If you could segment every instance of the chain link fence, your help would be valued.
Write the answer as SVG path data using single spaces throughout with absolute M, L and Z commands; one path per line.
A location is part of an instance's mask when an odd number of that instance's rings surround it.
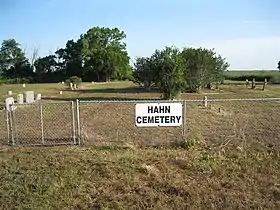
M 88 101 L 81 101 L 79 105 L 81 130 L 81 138 L 83 143 L 87 145 L 112 144 L 116 144 L 120 143 L 129 144 L 140 146 L 163 146 L 178 143 L 176 142 L 182 141 L 184 129 L 184 122 L 181 126 L 175 127 L 136 127 L 135 118 L 135 105 L 138 103 L 159 103 L 159 101 L 104 101 L 100 102 Z
M 36 103 L 30 104 L 12 105 L 9 119 L 10 121 L 10 128 L 11 138 L 10 143 L 13 145 L 46 145 L 69 144 L 75 144 L 75 137 L 74 114 L 73 116 L 74 110 L 73 102 L 63 102 L 59 103 Z
M 249 143 L 266 145 L 265 144 L 280 143 L 280 130 L 279 126 L 280 120 L 280 99 L 243 99 L 225 100 L 209 100 L 207 103 L 207 107 L 205 107 L 204 101 L 191 101 L 187 102 L 187 140 L 197 140 L 211 146 L 220 146 L 239 145 Z
M 278 99 L 222 99 L 208 100 L 206 105 L 204 100 L 168 101 L 168 103 L 182 103 L 182 125 L 174 127 L 137 127 L 135 121 L 135 108 L 136 104 L 147 103 L 160 103 L 165 102 L 152 100 L 146 101 L 86 101 L 50 103 L 46 102 L 30 104 L 14 105 L 15 110 L 10 112 L 7 119 L 7 113 L 4 109 L 0 111 L 0 145 L 6 145 L 9 143 L 13 145 L 49 145 L 70 144 L 93 145 L 130 144 L 134 146 L 161 146 L 179 144 L 183 142 L 199 142 L 213 147 L 220 146 L 240 145 L 250 142 L 261 144 L 266 144 L 279 143 L 280 133 L 279 122 L 280 124 L 280 98 Z
M 8 112 L 5 110 L 0 110 L 0 145 L 6 145 L 8 144 L 9 136 L 9 126 L 7 125 L 8 121 L 8 115 L 7 117 Z

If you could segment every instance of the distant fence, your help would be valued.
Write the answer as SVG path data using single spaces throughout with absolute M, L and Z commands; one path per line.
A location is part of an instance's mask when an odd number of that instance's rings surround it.
M 208 145 L 225 146 L 232 144 L 238 144 L 245 143 L 249 141 L 260 143 L 278 143 L 280 138 L 280 98 L 261 98 L 257 99 L 229 99 L 166 101 L 159 100 L 137 101 L 83 101 L 59 102 L 38 102 L 31 104 L 11 105 L 11 111 L 4 110 L 0 111 L 0 145 L 26 146 L 37 145 L 59 145 L 63 144 L 76 145 L 95 145 L 128 144 L 139 146 L 161 146 L 179 144 L 188 141 L 199 141 Z M 135 105 L 144 103 L 180 103 L 182 108 L 181 113 L 182 113 L 181 124 L 178 126 L 137 127 L 135 121 Z

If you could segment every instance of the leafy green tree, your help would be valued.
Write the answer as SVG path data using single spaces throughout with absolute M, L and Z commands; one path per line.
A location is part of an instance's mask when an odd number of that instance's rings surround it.
M 147 91 L 150 91 L 151 87 L 156 84 L 156 75 L 155 70 L 156 70 L 154 65 L 155 63 L 152 57 L 137 57 L 134 63 L 133 78 L 135 83 L 139 84 L 144 86 Z
M 126 49 L 126 44 L 122 40 L 126 37 L 125 33 L 117 28 L 94 27 L 88 30 L 85 34 L 80 37 L 83 43 L 83 57 L 85 58 L 85 62 L 84 66 L 86 70 L 86 75 L 92 78 L 96 78 L 98 82 L 99 81 L 109 81 L 110 79 L 117 78 L 128 77 L 131 73 L 131 69 L 129 65 L 129 58 Z
M 33 71 L 29 63 L 29 62 L 21 48 L 19 43 L 17 43 L 15 39 L 6 39 L 8 40 L 3 40 L 0 51 L 0 68 L 1 68 L 0 72 L 6 76 L 7 77 L 15 78 L 20 77 L 27 77 L 32 76 Z
M 211 87 L 211 84 L 215 82 L 217 83 L 222 81 L 223 73 L 229 66 L 225 59 L 215 53 L 213 49 L 209 50 L 204 48 L 184 48 L 182 52 L 183 57 L 185 61 L 185 74 L 186 82 L 188 86 L 190 92 L 197 92 L 206 86 Z
M 55 55 L 50 55 L 40 58 L 38 58 L 34 63 L 36 78 L 37 82 L 49 82 L 53 81 L 53 75 L 52 75 L 56 70 L 57 66 L 56 57 Z
M 173 99 L 175 98 L 177 94 L 181 92 L 185 85 L 184 72 L 185 65 L 184 64 L 184 60 L 181 55 L 181 53 L 177 48 L 173 47 L 165 47 L 165 49 L 161 51 L 157 50 L 155 52 L 152 57 L 154 60 L 154 64 L 156 71 L 157 84 L 160 90 L 163 94 L 163 98 L 166 99 Z
M 60 49 L 55 52 L 59 61 L 57 65 L 58 65 L 59 69 L 56 70 L 60 71 L 59 70 L 63 72 L 64 78 L 64 79 L 68 78 L 72 76 L 77 76 L 81 77 L 84 75 L 83 66 L 82 48 L 82 44 L 81 40 L 76 41 L 72 40 L 68 40 L 65 47 Z

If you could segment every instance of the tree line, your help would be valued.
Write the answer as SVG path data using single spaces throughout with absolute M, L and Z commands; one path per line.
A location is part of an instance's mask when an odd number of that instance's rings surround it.
M 3 81 L 11 83 L 44 83 L 65 81 L 71 77 L 81 78 L 82 81 L 87 82 L 93 81 L 100 82 L 104 82 L 112 80 L 131 80 L 144 86 L 148 92 L 154 87 L 159 89 L 163 94 L 164 98 L 174 98 L 178 93 L 187 91 L 192 92 L 196 92 L 206 87 L 211 88 L 213 84 L 217 84 L 223 82 L 223 73 L 229 66 L 225 58 L 215 52 L 214 49 L 196 48 L 185 48 L 181 50 L 173 46 L 165 48 L 161 50 L 157 50 L 149 57 L 137 57 L 133 65 L 129 64 L 130 58 L 128 54 L 124 40 L 126 36 L 125 32 L 117 28 L 93 27 L 84 34 L 81 34 L 78 40 L 68 40 L 64 48 L 59 49 L 53 54 L 42 57 L 38 57 L 38 52 L 35 48 L 29 60 L 19 43 L 14 39 L 3 40 L 0 51 L 0 76 Z
M 120 80 L 130 78 L 132 70 L 129 64 L 129 57 L 126 49 L 126 45 L 123 40 L 126 36 L 125 33 L 117 28 L 94 27 L 88 30 L 85 34 L 81 34 L 78 40 L 68 40 L 64 48 L 59 49 L 53 54 L 37 58 L 36 51 L 33 52 L 31 59 L 26 58 L 26 53 L 20 48 L 20 44 L 14 39 L 3 40 L 0 51 L 0 75 L 7 80 L 16 82 L 21 80 L 25 80 L 29 82 L 42 83 L 55 82 L 64 81 L 70 77 L 75 76 L 82 78 L 83 81 L 95 81 L 99 82 L 108 81 L 112 79 L 118 79 Z

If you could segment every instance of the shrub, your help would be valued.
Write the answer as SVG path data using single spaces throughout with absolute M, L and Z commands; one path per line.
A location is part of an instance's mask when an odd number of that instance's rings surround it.
M 68 85 L 71 83 L 76 84 L 78 86 L 82 83 L 82 79 L 76 76 L 73 76 L 71 77 L 64 82 Z
M 269 79 L 268 78 L 269 83 L 276 84 L 280 84 L 280 75 L 278 76 L 274 76 Z

